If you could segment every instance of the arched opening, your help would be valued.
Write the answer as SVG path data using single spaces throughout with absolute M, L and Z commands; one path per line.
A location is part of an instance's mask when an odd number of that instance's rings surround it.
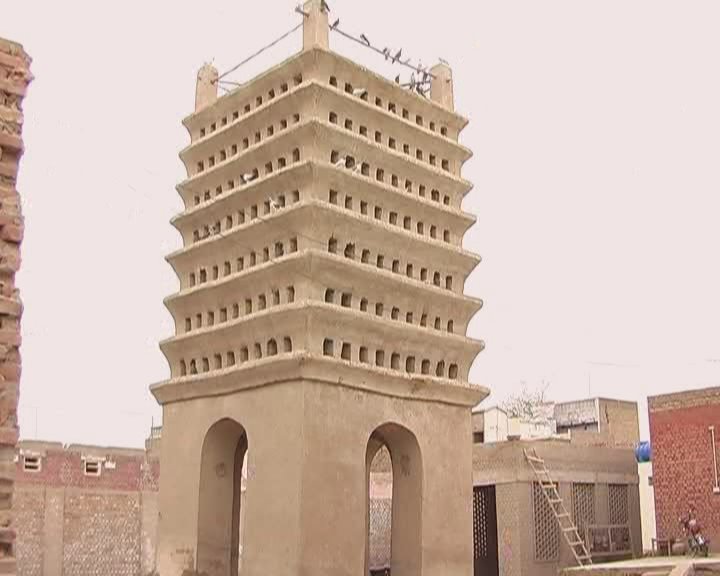
M 246 431 L 239 423 L 230 419 L 224 419 L 217 422 L 208 430 L 203 443 L 201 459 L 198 516 L 197 571 L 210 576 L 238 576 L 240 569 L 242 530 L 242 518 L 244 499 L 244 476 L 243 471 L 247 456 L 248 444 Z
M 422 514 L 422 459 L 417 439 L 409 430 L 397 424 L 389 423 L 377 428 L 369 438 L 366 453 L 367 502 L 366 509 L 366 574 L 376 575 L 413 576 L 420 573 L 421 556 Z

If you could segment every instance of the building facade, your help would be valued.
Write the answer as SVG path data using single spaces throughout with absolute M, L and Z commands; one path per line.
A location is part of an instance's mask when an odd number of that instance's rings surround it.
M 13 508 L 17 531 L 17 567 L 19 576 L 148 576 L 154 572 L 158 507 L 159 458 L 151 451 L 76 445 L 64 446 L 60 443 L 20 441 L 16 456 L 16 479 Z
M 20 200 L 16 185 L 20 160 L 24 150 L 22 135 L 23 119 L 23 101 L 32 78 L 29 70 L 31 59 L 19 44 L 0 38 L 0 393 L 0 573 L 15 574 L 15 555 L 13 547 L 15 535 L 11 516 L 13 485 L 13 461 L 18 434 L 17 411 L 21 367 L 20 350 L 20 320 L 22 313 L 22 304 L 15 283 L 15 275 L 21 265 L 20 250 L 24 229 Z
M 705 536 L 711 540 L 711 550 L 720 550 L 720 487 L 718 483 L 717 453 L 720 428 L 720 387 L 648 397 L 649 422 L 652 451 L 652 474 L 655 499 L 656 527 L 657 537 L 663 539 L 682 539 L 682 531 L 679 520 L 689 512 L 690 507 L 694 507 Z
M 198 74 L 195 112 L 184 121 L 192 143 L 180 154 L 189 176 L 178 188 L 186 209 L 173 220 L 184 246 L 167 258 L 180 279 L 180 292 L 165 300 L 176 324 L 176 335 L 160 344 L 170 366 L 171 378 L 151 388 L 163 408 L 163 427 L 158 568 L 161 576 L 237 574 L 242 547 L 242 571 L 250 576 L 309 573 L 336 576 L 366 574 L 370 567 L 370 468 L 375 456 L 386 447 L 392 461 L 392 572 L 395 576 L 431 574 L 467 576 L 472 569 L 471 410 L 488 392 L 467 382 L 470 365 L 484 345 L 465 336 L 468 324 L 482 302 L 464 295 L 464 282 L 480 259 L 462 248 L 463 235 L 475 220 L 460 207 L 472 185 L 461 177 L 462 164 L 472 155 L 457 139 L 467 120 L 454 111 L 452 73 L 444 63 L 429 69 L 429 99 L 330 51 L 327 4 L 311 0 L 301 10 L 304 49 L 284 62 L 218 98 L 218 71 L 207 65 Z M 242 507 L 242 467 L 247 466 L 247 506 Z
M 603 399 L 589 399 L 550 406 L 551 417 L 542 423 L 517 423 L 497 409 L 489 409 L 489 416 L 482 411 L 474 412 L 473 490 L 475 575 L 480 576 L 552 576 L 564 568 L 575 566 L 576 561 L 560 530 L 558 521 L 545 497 L 538 478 L 526 458 L 525 453 L 530 451 L 545 462 L 565 508 L 570 515 L 594 562 L 636 557 L 643 553 L 638 470 L 633 448 L 639 440 L 637 404 Z M 537 437 L 544 427 L 546 438 Z

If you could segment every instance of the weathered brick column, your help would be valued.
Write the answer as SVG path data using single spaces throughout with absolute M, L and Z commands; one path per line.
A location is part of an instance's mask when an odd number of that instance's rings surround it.
M 32 79 L 29 69 L 31 60 L 20 45 L 0 38 L 0 574 L 15 574 L 15 552 L 14 548 L 15 532 L 12 524 L 11 509 L 14 475 L 14 455 L 18 435 L 17 410 L 21 364 L 19 348 L 21 339 L 20 328 L 22 305 L 15 284 L 15 275 L 21 265 L 20 248 L 24 227 L 19 197 L 16 187 L 19 162 L 23 152 L 22 129 L 23 121 L 22 104 L 28 85 Z

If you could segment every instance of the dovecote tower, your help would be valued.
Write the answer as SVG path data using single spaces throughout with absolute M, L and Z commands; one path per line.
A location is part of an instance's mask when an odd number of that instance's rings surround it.
M 487 395 L 487 389 L 468 384 L 469 367 L 484 345 L 466 337 L 467 324 L 483 303 L 463 294 L 465 279 L 481 259 L 462 248 L 463 235 L 475 220 L 460 207 L 472 185 L 461 177 L 462 164 L 472 155 L 457 139 L 467 121 L 454 112 L 451 69 L 442 64 L 432 69 L 430 99 L 423 98 L 329 50 L 328 15 L 321 0 L 311 0 L 304 5 L 303 51 L 223 96 L 218 96 L 217 70 L 205 65 L 198 74 L 195 111 L 184 122 L 192 141 L 180 154 L 189 175 L 178 187 L 186 209 L 172 221 L 183 237 L 183 247 L 167 258 L 180 279 L 180 291 L 165 300 L 176 324 L 176 334 L 160 344 L 172 370 L 170 379 L 151 388 L 163 408 L 163 428 L 158 569 L 161 576 L 301 575 L 356 576 L 368 573 L 368 494 L 370 461 L 382 446 L 389 450 L 393 469 L 392 576 L 469 576 L 472 572 L 471 408 Z

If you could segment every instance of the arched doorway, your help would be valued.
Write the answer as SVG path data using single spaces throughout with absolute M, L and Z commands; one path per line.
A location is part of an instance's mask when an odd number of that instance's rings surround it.
M 400 425 L 389 423 L 377 428 L 369 438 L 366 451 L 366 567 L 365 574 L 401 576 L 414 576 L 420 573 L 422 542 L 422 503 L 423 473 L 420 447 L 414 434 Z M 389 555 L 383 548 L 387 541 L 387 534 L 371 533 L 371 514 L 373 514 L 372 530 L 389 530 Z M 389 526 L 382 519 L 389 514 Z M 389 496 L 390 502 L 382 502 Z
M 240 553 L 242 486 L 242 471 L 248 448 L 247 434 L 243 427 L 232 419 L 224 419 L 217 422 L 208 430 L 203 443 L 201 462 L 198 518 L 197 571 L 208 576 L 237 576 L 239 571 Z

